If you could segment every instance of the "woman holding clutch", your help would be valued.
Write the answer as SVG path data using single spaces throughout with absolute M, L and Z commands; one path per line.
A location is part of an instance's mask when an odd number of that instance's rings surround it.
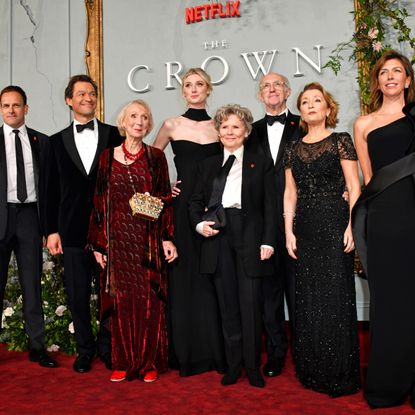
M 110 318 L 112 338 L 112 366 L 114 370 L 110 381 L 138 378 L 148 382 L 156 380 L 158 374 L 167 371 L 167 340 L 165 316 L 165 306 L 167 295 L 167 285 L 165 269 L 166 262 L 172 262 L 177 256 L 176 248 L 171 241 L 173 233 L 170 184 L 166 160 L 163 152 L 143 143 L 143 139 L 151 130 L 153 123 L 150 109 L 144 101 L 136 100 L 127 104 L 120 112 L 117 123 L 120 133 L 126 137 L 121 146 L 103 151 L 100 159 L 93 211 L 90 223 L 89 242 L 94 250 L 97 261 L 103 269 L 101 280 L 102 293 L 101 314 L 104 320 Z M 154 204 L 144 210 L 139 203 L 150 200 Z
M 224 386 L 236 383 L 241 375 L 241 369 L 245 367 L 250 385 L 263 388 L 264 382 L 260 370 L 262 316 L 261 299 L 261 277 L 273 273 L 273 263 L 268 259 L 273 255 L 276 236 L 276 192 L 273 180 L 273 168 L 271 160 L 250 152 L 244 148 L 244 143 L 250 132 L 253 119 L 249 109 L 236 105 L 227 105 L 218 109 L 214 118 L 215 127 L 223 147 L 222 153 L 203 160 L 200 164 L 194 192 L 189 205 L 191 223 L 195 230 L 204 237 L 201 248 L 200 271 L 213 278 L 220 307 L 228 369 L 221 382 Z

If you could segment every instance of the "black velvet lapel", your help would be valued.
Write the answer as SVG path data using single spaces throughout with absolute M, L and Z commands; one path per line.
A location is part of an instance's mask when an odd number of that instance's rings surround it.
M 107 146 L 110 129 L 105 126 L 104 124 L 99 121 L 98 122 L 98 144 L 96 153 L 91 167 L 90 172 L 92 172 L 96 167 L 98 163 L 99 159 L 100 156 L 102 152 Z
M 88 175 L 84 167 L 76 146 L 75 141 L 73 130 L 73 123 L 71 123 L 69 127 L 68 127 L 62 131 L 62 137 L 64 146 L 70 157 L 79 170 L 86 176 Z

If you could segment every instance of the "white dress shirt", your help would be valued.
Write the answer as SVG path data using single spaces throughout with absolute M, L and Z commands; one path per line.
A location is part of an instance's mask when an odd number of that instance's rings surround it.
M 231 154 L 232 154 L 236 157 L 234 161 L 227 177 L 225 186 L 224 191 L 222 197 L 222 204 L 224 208 L 236 208 L 241 209 L 242 175 L 243 156 L 244 150 L 244 146 L 242 146 L 233 153 L 231 153 L 224 148 L 224 158 L 222 166 L 225 164 Z
M 12 203 L 20 203 L 17 197 L 17 168 L 16 163 L 15 136 L 14 129 L 6 124 L 4 124 L 3 129 L 5 144 L 7 171 L 7 202 Z M 36 195 L 34 173 L 33 158 L 32 151 L 26 127 L 23 125 L 18 129 L 22 147 L 27 193 L 27 198 L 25 203 L 37 202 Z
M 235 159 L 229 172 L 222 197 L 222 204 L 224 208 L 234 208 L 241 209 L 242 207 L 241 199 L 242 187 L 242 173 L 244 149 L 243 145 L 233 153 L 230 153 L 228 150 L 224 149 L 224 157 L 222 167 L 226 162 L 231 154 L 235 156 Z M 203 236 L 203 228 L 205 221 L 202 221 L 196 225 L 196 231 Z M 274 247 L 267 245 L 261 245 L 261 248 L 268 248 L 274 251 Z
M 87 173 L 89 174 L 97 149 L 98 143 L 98 126 L 97 121 L 98 120 L 94 119 L 94 130 L 88 129 L 84 129 L 82 132 L 78 133 L 76 129 L 76 125 L 83 124 L 74 119 L 73 127 L 74 137 L 77 150 L 79 154 L 84 167 Z
M 285 125 L 279 122 L 275 122 L 271 126 L 267 124 L 267 130 L 269 145 L 272 157 L 275 165 L 278 154 Z M 284 114 L 288 115 L 288 110 L 286 109 L 278 115 Z M 271 113 L 267 115 L 272 115 Z

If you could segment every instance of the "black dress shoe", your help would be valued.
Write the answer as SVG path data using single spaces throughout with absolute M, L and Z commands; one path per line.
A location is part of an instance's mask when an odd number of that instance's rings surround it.
M 105 366 L 108 370 L 112 370 L 112 364 L 111 355 L 108 351 L 108 353 L 104 353 L 99 355 L 100 360 L 105 364 Z
M 247 369 L 247 375 L 250 385 L 256 387 L 262 388 L 265 386 L 265 382 L 259 370 L 253 369 Z
M 241 375 L 241 369 L 237 369 L 235 370 L 231 370 L 225 373 L 226 374 L 222 377 L 221 382 L 222 385 L 225 386 L 231 385 L 237 383 L 237 381 Z
M 263 372 L 264 376 L 268 377 L 272 377 L 280 375 L 282 371 L 282 369 L 284 365 L 284 361 L 281 359 L 276 360 L 274 359 L 269 359 L 263 368 Z
M 49 356 L 45 350 L 37 351 L 39 350 L 31 349 L 29 352 L 29 360 L 33 362 L 38 362 L 40 366 L 50 368 L 55 368 L 58 366 L 57 362 L 53 358 Z
M 80 354 L 82 355 L 78 355 L 73 365 L 73 369 L 77 372 L 80 373 L 84 373 L 90 371 L 93 358 L 94 357 L 88 354 Z

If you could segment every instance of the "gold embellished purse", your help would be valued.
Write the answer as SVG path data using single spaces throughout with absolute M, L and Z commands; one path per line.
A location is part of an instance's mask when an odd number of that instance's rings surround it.
M 130 183 L 133 190 L 133 196 L 129 200 L 129 204 L 132 211 L 133 216 L 137 215 L 144 219 L 154 222 L 158 220 L 159 217 L 164 205 L 163 201 L 159 197 L 151 196 L 149 192 L 142 193 L 136 192 L 133 180 L 127 160 L 127 157 L 124 150 L 124 155 L 125 165 L 126 165 Z M 149 160 L 151 171 L 151 161 Z M 144 147 L 145 151 L 147 149 Z
M 143 193 L 134 193 L 132 197 L 129 200 L 129 204 L 131 208 L 133 215 L 137 215 L 147 220 L 153 221 L 157 221 L 163 208 L 164 204 L 161 199 L 151 195 L 147 192 Z

